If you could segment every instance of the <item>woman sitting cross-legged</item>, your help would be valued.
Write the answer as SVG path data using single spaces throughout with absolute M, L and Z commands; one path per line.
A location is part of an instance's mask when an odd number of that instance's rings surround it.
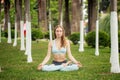
M 54 71 L 58 70 L 63 71 L 69 71 L 78 70 L 80 66 L 81 68 L 82 66 L 82 64 L 75 59 L 72 55 L 71 53 L 69 40 L 65 39 L 65 32 L 62 26 L 59 25 L 58 24 L 55 28 L 54 32 L 55 38 L 54 40 L 49 42 L 48 47 L 48 51 L 46 56 L 42 62 L 42 63 L 39 64 L 37 68 L 38 70 L 47 71 Z M 52 54 L 53 60 L 51 65 L 46 65 L 46 64 L 49 60 L 51 56 Z M 66 57 L 66 53 L 67 54 L 70 61 L 67 61 Z

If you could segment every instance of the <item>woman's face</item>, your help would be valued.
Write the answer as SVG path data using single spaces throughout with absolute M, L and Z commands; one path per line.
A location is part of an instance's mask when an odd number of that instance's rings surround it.
M 61 38 L 63 34 L 63 32 L 62 28 L 58 27 L 55 31 L 56 36 L 57 38 Z

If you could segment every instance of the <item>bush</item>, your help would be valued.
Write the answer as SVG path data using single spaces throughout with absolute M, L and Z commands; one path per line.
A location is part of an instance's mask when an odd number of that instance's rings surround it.
M 73 43 L 74 45 L 78 44 L 78 42 L 80 39 L 80 33 L 76 32 L 77 33 L 74 33 L 69 36 L 68 35 L 68 39 L 70 39 Z
M 5 36 L 3 37 L 8 38 L 8 30 L 2 32 L 2 36 Z M 12 40 L 14 37 L 14 33 L 15 33 L 13 28 L 12 30 L 11 28 L 11 36 Z
M 49 39 L 49 31 L 48 31 L 44 33 L 44 38 Z M 54 35 L 52 31 L 52 37 L 54 40 Z
M 4 35 L 4 31 L 1 31 L 1 37 L 6 37 Z
M 32 31 L 32 40 L 41 39 L 43 38 L 43 34 L 41 30 L 37 28 L 33 28 Z
M 105 47 L 109 46 L 110 42 L 109 41 L 109 37 L 107 33 L 103 31 L 99 31 L 99 46 L 101 46 Z M 87 42 L 88 46 L 95 47 L 95 31 L 91 31 L 93 32 L 89 32 L 85 38 L 86 42 Z

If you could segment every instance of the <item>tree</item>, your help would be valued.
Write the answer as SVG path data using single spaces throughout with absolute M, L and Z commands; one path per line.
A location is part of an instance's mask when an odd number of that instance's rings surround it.
M 96 7 L 97 5 L 97 0 L 88 0 L 88 30 L 91 31 L 95 30 L 96 23 L 97 13 Z
M 17 44 L 17 30 L 18 32 L 17 27 L 19 30 L 18 26 L 19 28 L 19 20 L 20 16 L 19 11 L 19 5 L 18 7 L 19 3 L 19 0 L 15 0 L 15 26 L 14 24 L 15 28 L 14 33 L 15 37 L 14 35 L 14 41 L 13 46 L 16 46 Z
M 26 21 L 26 50 L 25 54 L 27 54 L 27 61 L 28 63 L 32 62 L 31 48 L 31 23 L 30 10 L 30 0 L 25 0 L 25 4 L 26 14 L 25 13 Z
M 118 45 L 118 25 L 117 12 L 117 0 L 110 0 L 111 6 L 111 12 L 110 21 L 111 35 L 111 54 L 110 58 L 111 68 L 111 72 L 114 73 L 120 73 L 119 59 Z
M 46 0 L 38 0 L 38 19 L 39 27 L 40 27 L 44 30 L 42 31 L 47 31 L 47 20 L 46 7 Z
M 22 5 L 22 0 L 20 0 L 20 31 L 21 35 L 20 33 L 21 39 L 21 45 L 20 50 L 25 50 L 24 39 L 24 31 L 23 26 L 24 28 L 23 23 L 23 17 L 22 8 L 23 10 Z
M 79 27 L 80 22 L 78 21 L 80 21 L 80 17 L 79 13 L 80 11 L 79 6 L 80 8 L 79 4 L 79 0 L 72 0 L 72 15 L 71 28 L 71 33 L 75 32 L 79 32 L 80 28 Z
M 0 20 L 0 44 L 1 42 L 1 18 Z M 1 17 L 1 0 L 0 1 L 0 19 Z
M 98 56 L 99 54 L 99 0 L 97 0 L 97 8 L 96 6 L 97 10 L 96 8 L 97 12 L 96 25 L 96 38 L 95 43 L 96 41 L 95 46 L 95 55 Z
M 59 23 L 62 27 L 63 25 L 63 19 L 62 21 L 63 17 L 63 8 L 62 10 L 63 6 L 62 8 L 63 2 L 63 0 L 58 0 L 59 10 Z
M 48 18 L 49 22 L 49 38 L 51 42 L 52 40 L 52 34 L 51 21 L 51 15 L 50 4 L 50 0 L 48 0 L 48 4 L 49 16 L 49 20 Z
M 69 17 L 69 0 L 65 0 L 65 29 L 66 33 L 65 31 L 66 36 L 70 35 L 71 33 L 70 18 Z
M 10 12 L 9 14 L 10 6 L 10 0 L 4 0 L 4 6 L 5 18 L 4 30 L 7 30 L 8 28 L 8 41 L 6 42 L 11 43 L 12 43 L 11 36 L 11 30 L 10 17 Z
M 84 27 L 83 23 L 84 25 L 83 18 L 83 0 L 80 0 L 79 4 L 80 2 L 80 42 L 79 51 L 82 51 L 80 52 L 84 51 Z
M 10 5 L 10 1 L 8 0 L 4 0 L 4 10 L 5 14 L 4 17 L 5 15 L 5 20 L 4 29 L 5 31 L 8 27 L 8 18 Z

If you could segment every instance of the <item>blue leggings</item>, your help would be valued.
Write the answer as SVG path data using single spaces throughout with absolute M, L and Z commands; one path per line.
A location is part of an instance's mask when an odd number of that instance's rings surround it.
M 72 71 L 80 69 L 79 68 L 76 64 L 72 64 L 65 66 L 62 65 L 62 63 L 66 63 L 68 61 L 59 62 L 53 61 L 52 63 L 54 64 L 49 65 L 45 65 L 42 67 L 42 71 Z

